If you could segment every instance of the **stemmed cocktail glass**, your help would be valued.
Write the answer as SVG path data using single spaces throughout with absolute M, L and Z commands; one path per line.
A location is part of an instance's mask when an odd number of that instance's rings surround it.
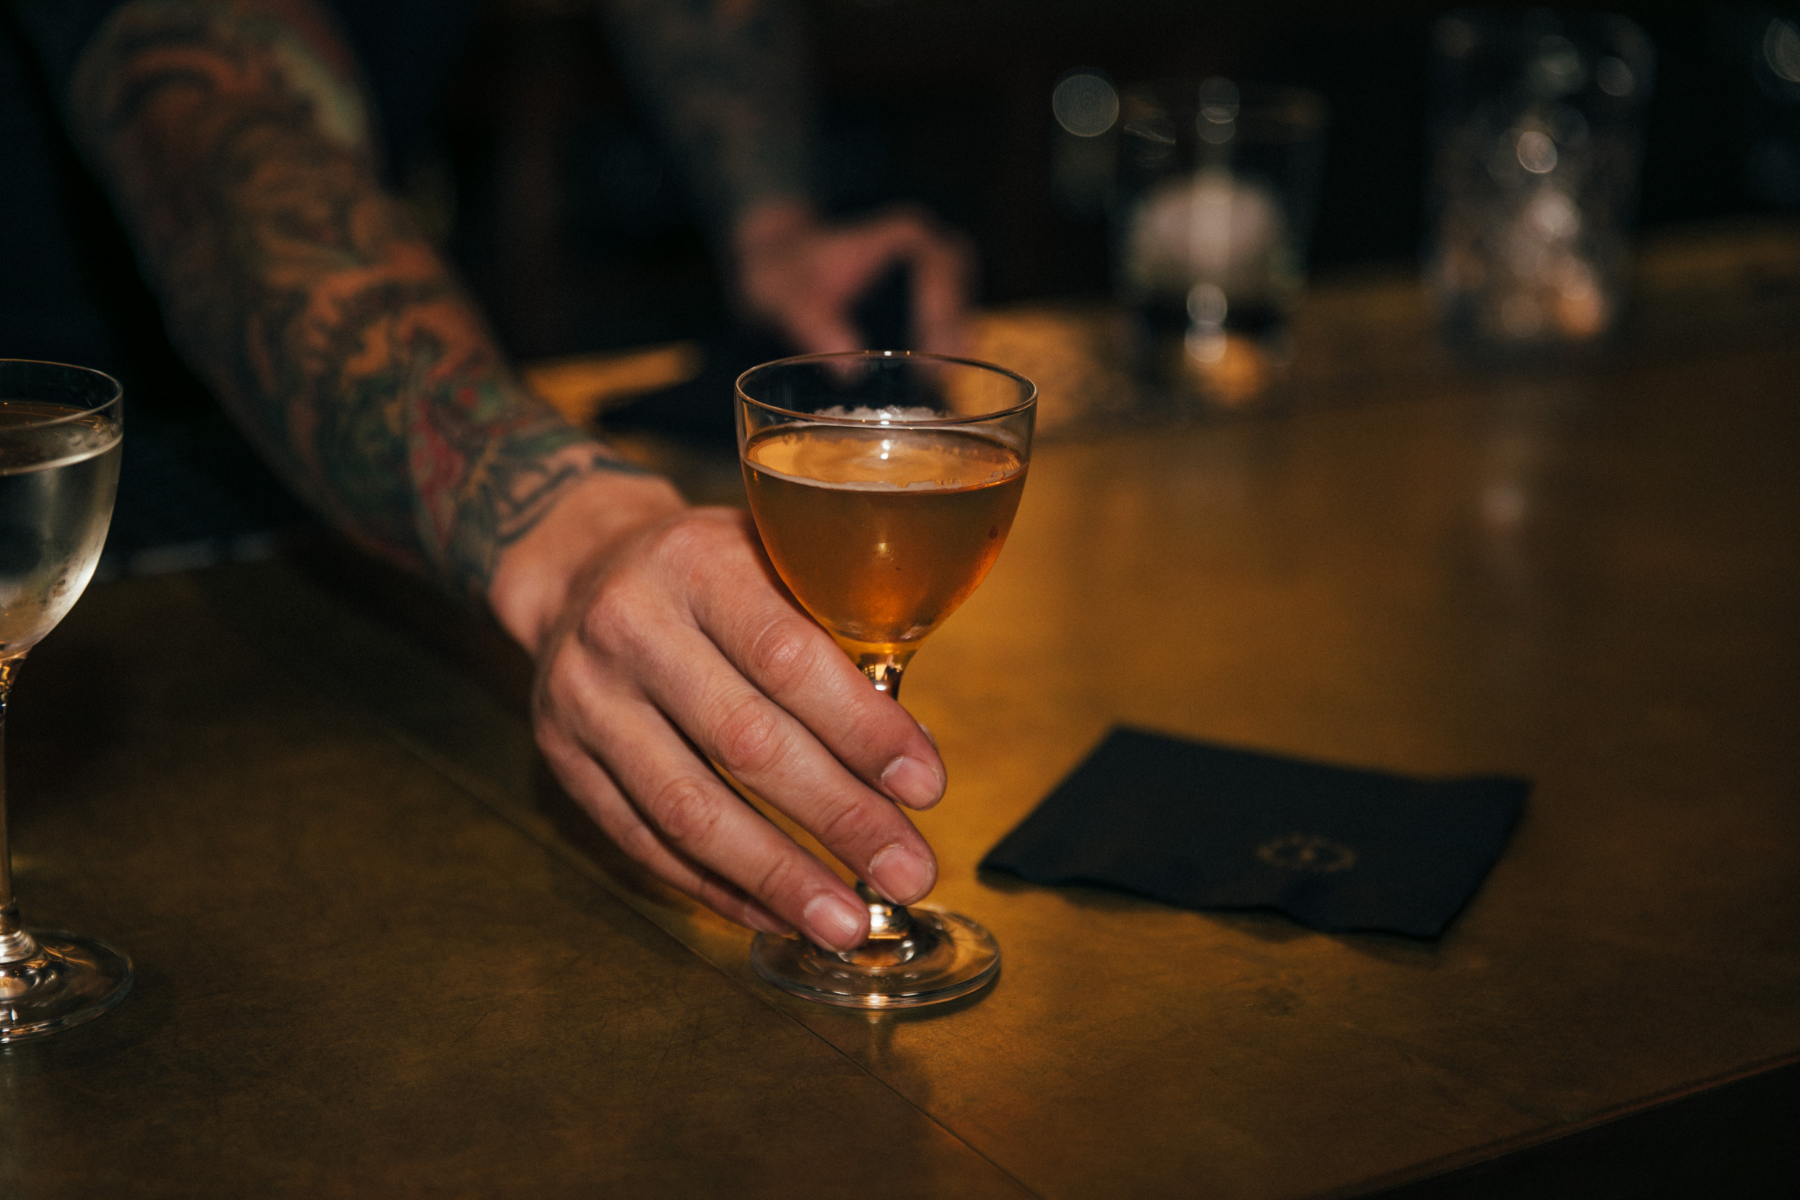
M 1029 380 L 1003 369 L 969 360 L 902 352 L 857 352 L 786 359 L 752 369 L 737 380 L 738 438 L 750 505 L 765 550 L 792 595 L 837 641 L 879 690 L 897 698 L 903 672 L 919 645 L 978 585 L 994 563 L 1012 523 L 1027 473 L 1037 393 Z M 751 959 L 762 978 L 797 995 L 829 1003 L 868 1008 L 917 1006 L 964 996 L 993 978 L 999 967 L 999 946 L 980 924 L 957 914 L 891 905 L 860 881 L 857 890 L 870 907 L 871 933 L 864 945 L 844 953 L 822 949 L 801 938 L 757 935 Z
M 66 615 L 91 579 L 108 529 L 118 480 L 122 439 L 119 384 L 100 372 L 52 363 L 0 359 L 0 752 L 3 756 L 5 710 L 16 671 L 28 651 Z M 4 780 L 0 773 L 0 1043 L 43 1034 L 99 1016 L 123 998 L 133 979 L 131 960 L 103 942 L 69 934 L 24 930 L 13 898 L 9 851 L 5 838 Z

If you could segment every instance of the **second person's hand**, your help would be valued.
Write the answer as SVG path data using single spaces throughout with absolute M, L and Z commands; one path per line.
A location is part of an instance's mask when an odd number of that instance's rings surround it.
M 862 220 L 840 223 L 820 221 L 807 206 L 796 202 L 771 202 L 748 211 L 735 225 L 732 239 L 738 292 L 749 317 L 787 338 L 800 352 L 821 353 L 868 348 L 851 315 L 856 302 L 896 264 L 910 267 L 915 349 L 954 355 L 963 349 L 964 323 L 972 259 L 966 240 L 913 206 L 896 206 Z

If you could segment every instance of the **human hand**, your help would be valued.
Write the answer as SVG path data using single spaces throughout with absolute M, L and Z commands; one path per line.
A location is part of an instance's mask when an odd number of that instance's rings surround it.
M 924 211 L 908 206 L 895 206 L 867 219 L 840 224 L 824 224 L 804 204 L 782 201 L 756 206 L 738 220 L 732 235 L 738 291 L 749 316 L 786 337 L 802 352 L 819 353 L 865 348 L 865 339 L 850 321 L 854 303 L 895 264 L 910 265 L 914 336 L 920 350 L 954 354 L 962 350 L 963 324 L 972 256 L 965 239 L 935 223 Z
M 828 949 L 851 949 L 868 935 L 867 907 L 838 876 L 745 802 L 710 769 L 708 758 L 813 834 L 828 850 L 894 903 L 912 903 L 931 890 L 936 862 L 924 840 L 892 802 L 929 808 L 944 792 L 943 764 L 923 730 L 896 702 L 877 692 L 826 634 L 779 589 L 746 516 L 729 509 L 684 510 L 662 481 L 616 476 L 593 481 L 564 500 L 501 560 L 490 595 L 496 614 L 539 662 L 532 715 L 538 743 L 559 781 L 620 848 L 656 875 L 728 919 L 774 934 L 796 929 Z

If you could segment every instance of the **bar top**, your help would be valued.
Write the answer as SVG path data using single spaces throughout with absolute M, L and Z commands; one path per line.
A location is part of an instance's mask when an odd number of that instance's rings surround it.
M 747 935 L 638 877 L 572 812 L 536 761 L 518 690 L 524 667 L 475 621 L 410 600 L 356 602 L 322 570 L 285 561 L 97 586 L 26 664 L 13 702 L 10 762 L 20 899 L 28 920 L 107 936 L 138 959 L 139 990 L 107 1018 L 55 1039 L 0 1049 L 0 1181 L 18 1195 L 573 1195 L 629 1186 L 633 1194 L 1299 1197 L 1367 1192 L 1800 1054 L 1800 673 L 1800 348 L 1753 330 L 1709 340 L 1637 343 L 1600 365 L 1497 377 L 1395 373 L 1347 401 L 1235 422 L 1070 436 L 1039 448 L 1012 539 L 985 585 L 918 655 L 905 700 L 938 737 L 952 776 L 947 800 L 917 820 L 942 863 L 934 902 L 987 923 L 1006 956 L 995 987 L 940 1009 L 872 1016 L 809 1005 L 765 988 L 748 970 Z M 1101 889 L 1045 889 L 975 872 L 975 863 L 1116 723 L 1343 763 L 1433 775 L 1502 770 L 1535 780 L 1525 818 L 1472 905 L 1440 941 L 1311 933 L 1275 916 L 1188 913 Z

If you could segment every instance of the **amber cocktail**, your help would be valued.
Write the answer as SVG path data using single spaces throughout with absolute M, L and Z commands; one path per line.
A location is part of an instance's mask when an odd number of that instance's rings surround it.
M 796 600 L 833 636 L 879 690 L 897 698 L 902 674 L 922 640 L 967 598 L 992 567 L 1014 519 L 1026 477 L 1036 401 L 1035 387 L 1023 377 L 981 362 L 902 352 L 865 352 L 789 359 L 752 369 L 737 380 L 739 445 L 751 510 L 769 558 Z M 863 946 L 840 954 L 795 937 L 757 936 L 752 960 L 763 979 L 797 994 L 828 1003 L 867 1008 L 913 1006 L 951 999 L 982 987 L 999 969 L 999 947 L 980 924 L 956 914 L 891 905 L 860 882 L 857 891 L 871 908 L 871 936 Z

